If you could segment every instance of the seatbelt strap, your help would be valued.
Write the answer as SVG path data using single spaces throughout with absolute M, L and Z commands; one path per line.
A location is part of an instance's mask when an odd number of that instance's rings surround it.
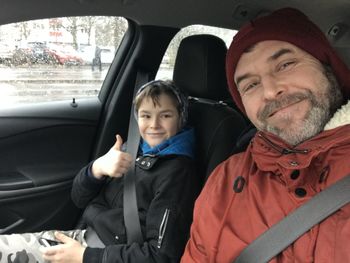
M 135 172 L 136 172 L 135 160 L 137 156 L 140 140 L 140 136 L 138 127 L 137 122 L 134 116 L 134 104 L 132 103 L 131 111 L 130 116 L 128 133 L 127 142 L 127 151 L 132 157 L 132 162 L 130 168 L 124 176 L 123 204 L 124 220 L 126 229 L 127 239 L 127 244 L 137 243 L 142 244 L 143 240 L 140 223 L 138 211 L 137 201 L 136 194 L 136 176 Z M 133 98 L 134 98 L 139 88 L 149 80 L 148 74 L 142 71 L 138 71 L 136 78 L 134 90 L 133 94 Z
M 234 261 L 234 263 L 263 263 L 267 262 L 280 253 L 302 235 L 314 226 L 345 205 L 349 203 L 350 199 L 350 175 L 347 176 L 328 187 L 316 195 L 303 205 L 295 210 L 268 230 L 261 235 L 243 250 L 239 256 Z

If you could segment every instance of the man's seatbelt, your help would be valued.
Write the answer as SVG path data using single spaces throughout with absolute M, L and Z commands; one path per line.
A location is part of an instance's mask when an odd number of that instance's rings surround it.
M 243 250 L 239 256 L 234 261 L 234 263 L 263 263 L 267 262 L 280 253 L 302 235 L 314 226 L 342 207 L 350 202 L 350 175 L 347 175 L 346 177 L 338 181 L 321 192 L 316 195 L 303 205 L 295 210 L 286 217 L 261 235 Z
M 137 156 L 140 140 L 140 136 L 138 127 L 137 122 L 134 116 L 134 105 L 132 104 L 129 123 L 129 127 L 127 141 L 127 151 L 132 157 L 132 162 L 130 168 L 126 174 L 124 174 L 123 208 L 124 214 L 124 220 L 126 229 L 127 239 L 127 244 L 131 244 L 135 242 L 142 244 L 143 240 L 140 223 L 138 211 L 137 200 L 136 196 L 135 173 L 136 168 L 135 165 L 135 160 Z M 138 70 L 133 94 L 133 98 L 134 98 L 139 88 L 149 80 L 149 77 L 147 73 Z

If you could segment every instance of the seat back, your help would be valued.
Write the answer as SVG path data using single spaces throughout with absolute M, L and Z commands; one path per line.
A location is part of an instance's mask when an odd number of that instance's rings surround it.
M 246 119 L 235 109 L 227 105 L 224 101 L 232 101 L 228 91 L 225 73 L 225 58 L 227 50 L 225 43 L 218 37 L 210 35 L 197 35 L 184 38 L 180 44 L 175 63 L 173 79 L 177 86 L 190 96 L 189 111 L 189 123 L 195 128 L 197 165 L 198 171 L 204 182 L 217 165 L 229 157 L 236 147 L 236 142 L 238 138 L 247 125 Z

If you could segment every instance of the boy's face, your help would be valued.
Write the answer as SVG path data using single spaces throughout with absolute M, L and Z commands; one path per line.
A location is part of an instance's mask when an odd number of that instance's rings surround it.
M 156 146 L 173 136 L 179 131 L 180 127 L 180 119 L 179 114 L 171 98 L 168 95 L 162 94 L 159 97 L 159 104 L 154 105 L 152 98 L 147 97 L 142 101 L 138 110 L 138 124 L 141 137 L 152 147 Z

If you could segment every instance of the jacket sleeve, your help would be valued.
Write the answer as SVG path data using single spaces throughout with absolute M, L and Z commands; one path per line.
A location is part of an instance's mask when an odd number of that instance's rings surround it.
M 211 194 L 215 192 L 216 193 L 213 189 L 216 185 L 221 184 L 220 179 L 222 177 L 222 165 L 219 165 L 212 173 L 209 177 L 199 196 L 196 201 L 194 209 L 193 217 L 193 221 L 191 227 L 190 233 L 190 237 L 186 245 L 184 253 L 181 259 L 181 263 L 200 263 L 213 262 L 212 259 L 210 261 L 210 253 L 208 250 L 209 248 L 207 244 L 208 242 L 215 242 L 214 240 L 207 240 L 208 236 L 209 235 L 203 236 L 204 233 L 207 233 L 213 230 L 208 223 L 207 217 L 211 217 L 210 216 L 207 211 L 210 205 Z M 215 246 L 213 243 L 210 249 L 213 250 Z
M 94 178 L 91 172 L 91 168 L 93 161 L 89 164 L 81 169 L 74 179 L 71 194 L 71 196 L 74 203 L 78 208 L 85 208 L 89 203 L 100 191 L 106 180 L 105 179 L 101 180 Z
M 146 221 L 146 233 L 145 242 L 141 245 L 136 243 L 129 245 L 114 245 L 108 246 L 104 249 L 86 248 L 83 263 L 98 262 L 108 262 L 112 263 L 123 262 L 136 263 L 140 262 L 151 263 L 175 263 L 179 262 L 189 235 L 189 229 L 192 219 L 193 204 L 198 192 L 197 190 L 196 177 L 193 166 L 191 161 L 176 160 L 171 160 L 172 166 L 165 169 L 162 174 L 158 174 L 153 185 L 154 191 L 154 197 L 147 212 Z
M 193 224 L 191 225 L 190 238 L 187 243 L 184 253 L 181 259 L 181 263 L 204 263 L 209 262 L 209 259 L 203 246 L 202 241 L 201 231 L 208 231 L 208 229 L 203 229 L 200 223 L 199 224 L 200 212 L 201 212 L 199 208 L 202 204 L 201 203 L 203 198 L 202 197 L 202 193 L 201 196 L 197 199 L 196 204 L 194 210 Z

